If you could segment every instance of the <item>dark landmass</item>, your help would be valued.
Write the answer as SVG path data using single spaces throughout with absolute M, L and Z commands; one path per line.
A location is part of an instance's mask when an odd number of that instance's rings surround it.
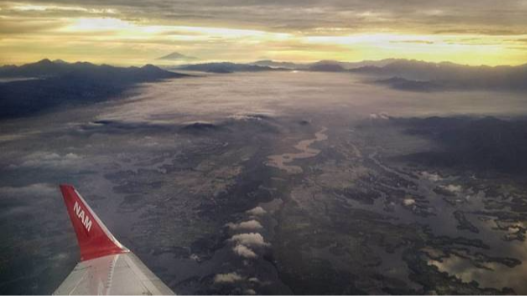
M 527 120 L 504 120 L 491 117 L 480 118 L 458 117 L 429 117 L 431 118 L 391 119 L 397 124 L 404 126 L 408 134 L 416 135 L 428 138 L 438 144 L 439 149 L 432 151 L 426 151 L 408 155 L 406 158 L 411 161 L 438 167 L 450 167 L 461 169 L 475 170 L 482 174 L 497 172 L 523 175 L 527 173 Z
M 470 90 L 479 89 L 494 90 L 527 91 L 527 65 L 515 66 L 500 66 L 496 67 L 482 66 L 469 66 L 450 63 L 433 63 L 409 60 L 398 60 L 383 66 L 367 66 L 350 70 L 350 72 L 355 73 L 371 75 L 380 78 L 373 83 L 384 84 L 396 89 L 416 91 L 463 90 Z
M 308 66 L 307 64 L 296 63 L 290 62 L 280 62 L 269 60 L 262 60 L 254 62 L 249 64 L 263 67 L 282 68 L 293 70 L 305 70 L 309 67 Z
M 348 70 L 358 69 L 364 67 L 383 67 L 397 61 L 403 61 L 396 59 L 383 59 L 385 60 L 372 61 L 368 60 L 357 62 L 345 62 L 333 60 L 323 60 L 310 64 L 306 64 L 306 68 L 312 71 L 335 72 L 342 72 Z
M 176 68 L 176 69 L 194 71 L 198 71 L 214 73 L 223 73 L 246 72 L 251 72 L 274 71 L 280 71 L 286 69 L 279 68 L 275 68 L 267 66 L 262 66 L 247 64 L 242 64 L 226 62 L 221 62 L 217 63 L 208 63 L 188 65 L 184 65 Z
M 313 64 L 308 68 L 310 71 L 327 72 L 342 72 L 346 70 L 341 64 L 334 62 L 328 61 L 330 62 L 325 61 L 321 61 Z
M 158 81 L 164 79 L 182 77 L 186 75 L 166 71 L 152 65 L 146 65 L 142 67 L 135 67 L 123 68 L 106 65 L 96 65 L 84 62 L 73 63 L 55 62 L 46 59 L 35 63 L 18 66 L 5 66 L 0 69 L 0 77 L 26 77 L 39 79 L 22 80 L 0 83 L 0 119 L 19 117 L 30 115 L 62 105 L 73 105 L 83 103 L 101 102 L 118 96 L 138 83 Z
M 341 72 L 344 70 L 348 70 L 357 69 L 363 67 L 382 67 L 392 63 L 400 60 L 394 59 L 384 59 L 386 60 L 372 61 L 350 62 L 344 62 L 332 60 L 324 60 L 313 63 L 303 64 L 296 64 L 296 70 L 301 70 L 303 69 L 315 71 L 334 72 Z
M 385 59 L 387 60 L 373 61 L 351 62 L 345 62 L 330 60 L 323 60 L 313 63 L 305 63 L 283 62 L 268 60 L 263 60 L 245 64 L 246 63 L 235 63 L 225 62 L 209 63 L 184 65 L 179 67 L 172 67 L 175 69 L 179 69 L 217 73 L 250 72 L 281 70 L 301 70 L 308 71 L 331 72 L 343 72 L 347 70 L 360 68 L 367 66 L 372 66 L 381 67 L 397 60 L 391 59 Z
M 471 66 L 456 64 L 448 62 L 434 63 L 413 60 L 391 59 L 376 61 L 348 62 L 325 60 L 314 63 L 277 62 L 269 60 L 259 61 L 247 64 L 223 62 L 218 63 L 191 64 L 173 68 L 178 69 L 216 73 L 253 72 L 287 70 L 297 70 L 323 72 L 348 72 L 373 77 L 372 83 L 387 86 L 394 89 L 408 91 L 429 92 L 455 90 L 489 90 L 523 92 L 527 91 L 527 65 L 517 66 L 499 66 L 495 67 L 483 66 Z
M 190 133 L 196 133 L 212 131 L 217 131 L 223 128 L 222 127 L 222 126 L 216 124 L 205 122 L 194 122 L 196 123 L 191 123 L 183 127 L 183 131 Z
M 388 86 L 394 89 L 404 90 L 411 91 L 417 91 L 428 92 L 442 90 L 444 85 L 433 81 L 426 81 L 410 80 L 402 78 L 396 77 L 391 77 L 393 78 L 375 80 L 375 83 Z
M 0 77 L 29 77 L 33 78 L 38 77 L 42 78 L 66 74 L 74 69 L 86 68 L 90 66 L 96 66 L 89 63 L 81 62 L 73 64 L 68 64 L 61 60 L 53 61 L 48 60 L 50 59 L 44 59 L 38 62 L 27 64 L 20 66 L 8 65 L 0 67 Z

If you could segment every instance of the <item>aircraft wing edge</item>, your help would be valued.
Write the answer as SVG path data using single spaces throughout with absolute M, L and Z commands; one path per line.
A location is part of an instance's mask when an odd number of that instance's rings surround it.
M 53 294 L 58 295 L 83 295 L 94 294 L 117 295 L 174 295 L 173 291 L 167 286 L 134 254 L 120 243 L 110 232 L 91 208 L 73 186 L 64 184 L 60 187 L 69 216 L 75 232 L 80 249 L 81 257 L 80 261 L 64 281 Z

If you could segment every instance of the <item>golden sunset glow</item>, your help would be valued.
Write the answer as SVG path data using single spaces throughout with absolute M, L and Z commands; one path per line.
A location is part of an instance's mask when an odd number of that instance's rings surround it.
M 266 59 L 306 62 L 329 59 L 347 61 L 374 60 L 389 58 L 404 58 L 438 62 L 445 61 L 475 65 L 523 64 L 527 62 L 527 6 L 524 1 L 510 1 L 516 3 L 517 11 L 506 10 L 501 13 L 510 13 L 508 21 L 494 17 L 487 17 L 478 11 L 473 12 L 467 11 L 465 16 L 446 4 L 437 9 L 423 7 L 423 12 L 414 18 L 396 7 L 383 8 L 376 11 L 368 7 L 335 11 L 335 7 L 305 7 L 298 1 L 298 11 L 294 10 L 294 5 L 280 7 L 268 6 L 245 6 L 233 0 L 236 5 L 223 7 L 211 7 L 183 2 L 179 6 L 160 2 L 168 7 L 166 11 L 161 11 L 133 2 L 129 6 L 115 5 L 85 7 L 82 2 L 60 3 L 47 2 L 29 3 L 0 2 L 0 62 L 4 64 L 19 64 L 45 58 L 73 61 L 81 60 L 100 63 L 129 64 L 161 63 L 157 58 L 172 52 L 178 52 L 197 57 L 202 61 L 234 61 L 243 62 Z M 455 20 L 440 25 L 436 23 L 442 18 Z M 484 1 L 489 7 L 481 4 L 485 11 L 492 6 L 489 1 Z M 209 19 L 205 18 L 206 13 L 218 13 Z M 334 18 L 326 19 L 327 13 L 334 13 Z M 285 18 L 296 16 L 296 22 Z M 276 17 L 276 24 L 271 20 Z

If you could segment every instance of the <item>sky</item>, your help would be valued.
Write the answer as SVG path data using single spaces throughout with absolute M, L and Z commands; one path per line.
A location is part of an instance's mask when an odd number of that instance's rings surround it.
M 392 58 L 414 59 L 435 62 L 445 61 L 473 65 L 517 65 L 527 63 L 527 0 L 480 0 L 474 1 L 452 0 L 272 0 L 91 0 L 58 0 L 0 1 L 0 64 L 21 64 L 46 58 L 120 65 L 163 64 L 170 63 L 157 58 L 173 52 L 195 57 L 202 61 L 222 61 L 245 62 L 267 59 L 280 61 L 311 62 L 321 60 L 359 61 Z

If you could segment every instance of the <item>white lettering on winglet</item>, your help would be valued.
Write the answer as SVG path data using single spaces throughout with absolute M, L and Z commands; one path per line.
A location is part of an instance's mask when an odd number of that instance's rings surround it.
M 76 215 L 81 221 L 84 226 L 87 230 L 89 232 L 91 228 L 92 224 L 92 222 L 91 220 L 85 213 L 76 201 L 73 208 L 73 209 Z

